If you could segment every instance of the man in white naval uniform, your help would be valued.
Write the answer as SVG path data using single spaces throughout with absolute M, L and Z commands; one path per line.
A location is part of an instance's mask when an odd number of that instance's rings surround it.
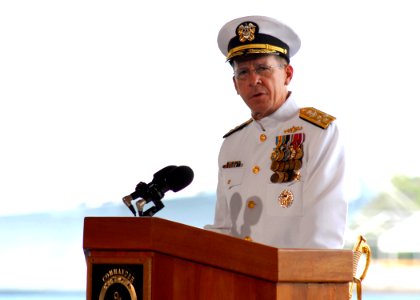
M 274 19 L 261 16 L 249 16 L 230 21 L 221 28 L 218 38 L 219 48 L 233 67 L 234 73 L 233 81 L 237 92 L 251 110 L 251 119 L 227 133 L 221 148 L 218 161 L 219 169 L 216 206 L 214 224 L 205 226 L 205 228 L 260 243 L 280 248 L 343 248 L 347 213 L 347 203 L 343 194 L 344 162 L 344 150 L 341 143 L 338 129 L 333 117 L 313 108 L 299 108 L 287 87 L 293 76 L 293 69 L 289 59 L 300 49 L 300 39 L 293 30 L 286 25 Z

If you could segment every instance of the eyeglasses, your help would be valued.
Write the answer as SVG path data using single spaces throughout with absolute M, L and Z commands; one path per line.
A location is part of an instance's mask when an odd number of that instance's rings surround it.
M 253 72 L 259 75 L 264 77 L 268 77 L 272 75 L 274 68 L 282 68 L 286 66 L 286 64 L 280 65 L 272 65 L 258 64 L 260 65 L 256 65 L 254 69 L 244 68 L 240 68 L 235 71 L 234 74 L 235 79 L 240 80 L 245 80 L 249 79 L 251 72 Z

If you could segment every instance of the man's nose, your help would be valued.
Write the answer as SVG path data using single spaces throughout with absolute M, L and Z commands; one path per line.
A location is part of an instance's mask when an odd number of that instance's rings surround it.
M 258 84 L 261 84 L 261 75 L 259 74 L 254 70 L 250 70 L 249 77 L 249 84 L 252 86 L 254 86 Z

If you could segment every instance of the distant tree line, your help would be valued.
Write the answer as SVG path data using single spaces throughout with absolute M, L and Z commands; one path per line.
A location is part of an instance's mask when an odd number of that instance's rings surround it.
M 391 181 L 396 188 L 416 203 L 419 209 L 420 209 L 420 177 L 410 177 L 403 175 L 399 175 L 401 176 L 394 176 Z

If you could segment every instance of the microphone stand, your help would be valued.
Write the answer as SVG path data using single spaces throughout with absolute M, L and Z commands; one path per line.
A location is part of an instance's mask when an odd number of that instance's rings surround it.
M 162 209 L 164 206 L 164 205 L 160 199 L 158 200 L 151 200 L 154 204 L 154 206 L 150 207 L 150 208 L 143 212 L 144 205 L 148 202 L 147 201 L 143 199 L 141 199 L 136 202 L 136 206 L 138 211 L 138 215 L 139 217 L 148 216 L 152 216 Z
M 161 200 L 164 196 L 164 191 L 157 185 L 150 185 L 146 193 L 146 195 L 141 195 L 144 199 L 141 199 L 136 202 L 136 206 L 138 211 L 138 215 L 139 217 L 146 216 L 152 216 L 162 209 L 164 205 Z M 145 211 L 143 213 L 144 206 L 151 201 L 152 201 L 154 205 Z M 146 198 L 150 200 L 145 200 L 144 198 Z

